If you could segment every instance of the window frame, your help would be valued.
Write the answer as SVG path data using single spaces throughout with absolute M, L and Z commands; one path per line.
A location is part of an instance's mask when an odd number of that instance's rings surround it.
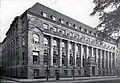
M 47 17 L 47 13 L 43 11 L 42 10 L 42 15 L 43 17 Z
M 33 43 L 37 44 L 38 42 L 39 44 L 40 39 L 39 35 L 37 33 L 33 33 L 32 35 L 33 39 L 32 37 L 33 41 Z M 36 36 L 36 37 L 35 38 L 35 36 Z M 37 37 L 38 37 L 38 38 L 37 39 Z
M 49 25 L 45 23 L 42 24 L 43 29 L 50 29 L 48 28 L 49 26 Z

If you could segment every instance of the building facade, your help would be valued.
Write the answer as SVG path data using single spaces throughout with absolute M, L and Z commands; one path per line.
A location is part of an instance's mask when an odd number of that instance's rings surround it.
M 55 77 L 58 71 L 61 77 L 78 76 L 101 76 L 116 75 L 116 52 L 117 50 L 116 41 L 108 36 L 107 39 L 104 39 L 99 35 L 97 30 L 86 25 L 71 18 L 51 9 L 42 5 L 38 3 L 35 4 L 35 5 L 24 12 L 21 16 L 17 16 L 13 21 L 9 29 L 6 34 L 6 37 L 2 43 L 2 62 L 3 68 L 5 71 L 6 76 L 16 77 L 21 78 L 27 78 L 46 77 L 47 75 L 50 77 Z

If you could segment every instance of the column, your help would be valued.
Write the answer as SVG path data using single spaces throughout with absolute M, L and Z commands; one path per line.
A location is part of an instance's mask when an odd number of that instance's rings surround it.
M 89 48 L 86 44 L 86 57 L 88 60 L 89 55 L 90 56 L 89 52 Z
M 81 62 L 80 66 L 82 69 L 83 65 L 83 62 L 84 50 L 82 43 L 80 46 L 81 52 L 80 50 L 81 54 L 80 58 L 81 56 L 80 60 Z
M 98 49 L 98 58 L 99 56 L 98 61 L 98 65 L 99 71 L 99 75 L 101 75 L 101 51 L 102 50 Z
M 104 49 L 104 68 L 106 68 L 106 51 Z
M 94 49 L 95 48 L 91 47 L 91 57 L 95 57 L 94 54 Z
M 115 62 L 115 53 L 112 53 L 113 60 L 112 64 L 113 68 L 112 66 L 113 71 L 113 75 L 117 74 L 116 73 L 115 70 L 116 72 L 115 67 L 116 67 Z
M 96 76 L 99 75 L 98 71 L 99 73 L 98 64 L 98 50 L 99 49 L 95 48 L 95 62 L 97 65 L 95 70 L 95 74 Z
M 53 37 L 50 37 L 50 66 L 53 66 Z
M 111 52 L 109 52 L 109 67 L 111 70 Z
M 106 51 L 104 49 L 104 75 L 106 75 Z
M 83 56 L 85 59 L 84 47 L 85 46 L 81 44 L 80 47 L 81 48 L 80 51 L 81 52 L 80 61 L 81 72 L 81 76 L 84 76 L 85 75 L 83 63 Z
M 115 62 L 116 64 L 115 60 L 116 61 L 115 55 L 116 56 L 114 52 L 113 54 L 113 68 L 115 68 Z
M 109 67 L 110 69 L 110 64 L 109 66 L 110 60 L 109 54 L 110 56 L 110 54 L 109 51 L 107 57 L 108 55 L 107 59 L 108 57 L 108 61 L 107 66 L 108 64 L 108 70 L 107 68 L 108 72 L 108 76 L 110 74 L 109 70 L 110 71 Z
M 58 59 L 59 63 L 59 66 L 62 66 L 62 41 L 63 40 L 59 39 L 59 61 Z
M 102 50 L 100 50 L 100 75 L 102 75 L 102 70 L 103 72 L 102 67 Z
M 76 49 L 77 45 L 78 44 L 74 43 L 74 65 L 76 68 L 76 57 L 77 53 L 76 51 L 77 47 Z
M 98 65 L 98 49 L 96 47 L 95 51 L 96 51 L 95 57 L 95 61 Z
M 69 58 L 70 52 L 69 47 L 70 41 L 67 41 L 67 64 L 66 62 L 67 66 L 70 66 L 69 62 Z

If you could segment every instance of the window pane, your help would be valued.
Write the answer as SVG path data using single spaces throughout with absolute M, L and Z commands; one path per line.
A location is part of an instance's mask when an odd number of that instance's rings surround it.
M 43 24 L 43 27 L 44 29 L 48 29 L 48 25 L 47 24 Z
M 43 12 L 42 13 L 43 17 L 47 17 L 47 13 Z
M 38 56 L 39 54 L 39 52 L 35 51 L 37 52 L 33 51 L 33 55 L 34 55 Z
M 38 43 L 39 41 L 39 36 L 37 34 L 33 34 L 33 39 L 34 43 Z

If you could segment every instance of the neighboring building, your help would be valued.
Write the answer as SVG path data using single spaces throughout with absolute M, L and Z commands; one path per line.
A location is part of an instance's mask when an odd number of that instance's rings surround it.
M 2 60 L 3 68 L 6 72 L 7 76 L 23 78 L 25 78 L 46 77 L 47 73 L 45 72 L 48 72 L 49 77 L 55 77 L 57 71 L 58 72 L 59 72 L 61 77 L 73 76 L 99 76 L 116 75 L 116 49 L 117 51 L 116 41 L 108 36 L 106 40 L 100 37 L 99 38 L 98 32 L 97 30 L 90 27 L 84 24 L 73 19 L 53 10 L 38 3 L 37 3 L 21 15 L 16 17 L 10 26 L 10 27 L 6 34 L 6 37 L 3 42 L 2 49 L 3 57 L 2 55 Z M 48 66 L 48 71 L 46 71 L 46 70 Z
M 2 58 L 2 43 L 0 41 L 0 69 L 2 65 L 2 60 L 1 62 Z

